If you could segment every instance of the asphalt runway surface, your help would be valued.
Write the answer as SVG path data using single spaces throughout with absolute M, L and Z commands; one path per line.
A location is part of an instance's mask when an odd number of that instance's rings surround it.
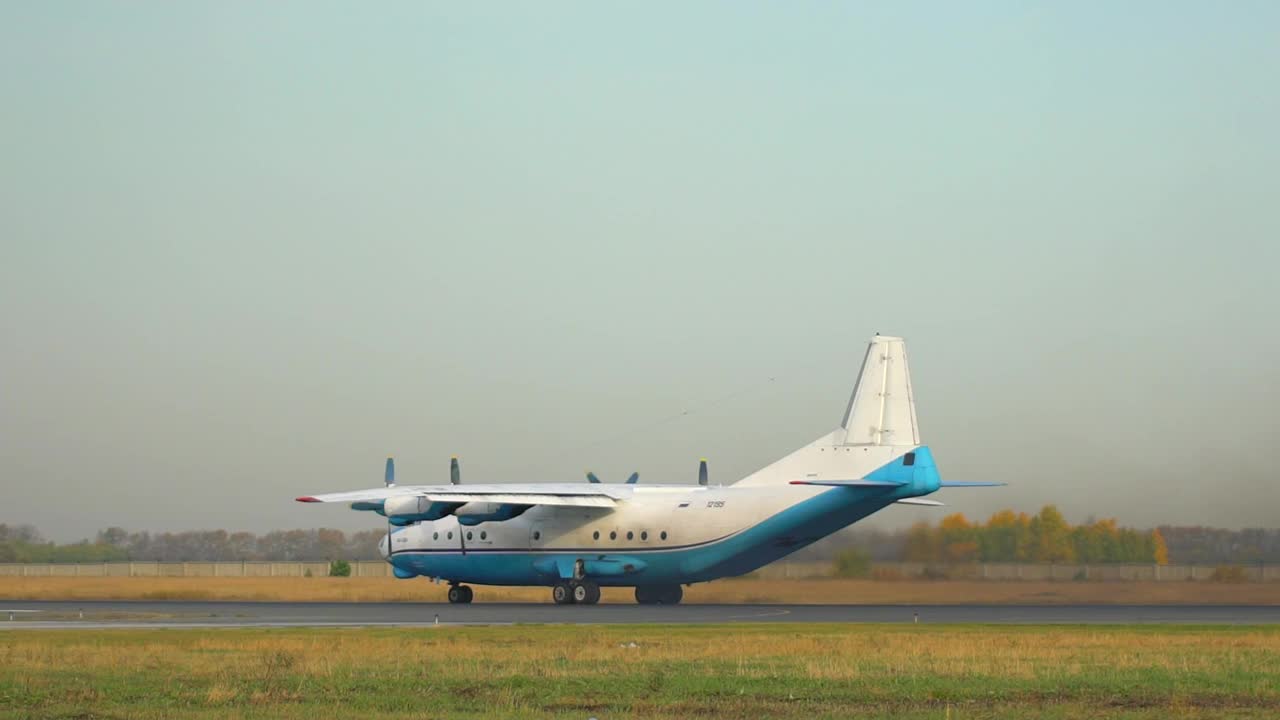
M 757 622 L 811 623 L 820 622 L 855 623 L 1140 624 L 1280 624 L 1280 606 L 992 605 L 909 606 L 905 605 L 709 605 L 645 606 L 622 604 L 604 604 L 593 606 L 558 606 L 550 604 L 482 603 L 467 605 L 424 603 L 314 603 L 163 601 L 0 601 L 0 629 L 77 628 L 337 627 L 526 624 L 694 624 Z

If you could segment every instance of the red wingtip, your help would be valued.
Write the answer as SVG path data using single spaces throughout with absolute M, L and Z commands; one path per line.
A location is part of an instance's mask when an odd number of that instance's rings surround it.
M 795 481 L 790 481 L 789 484 L 794 485 L 804 485 L 808 483 L 806 481 L 798 480 L 793 480 Z
M 296 502 L 300 502 L 310 503 L 321 502 L 313 496 L 302 496 L 296 498 Z

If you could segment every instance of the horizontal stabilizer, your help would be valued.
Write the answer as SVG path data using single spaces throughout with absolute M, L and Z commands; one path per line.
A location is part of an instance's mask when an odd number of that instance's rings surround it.
M 999 482 L 975 481 L 944 481 L 940 483 L 940 487 L 944 488 L 949 487 L 984 487 L 1005 486 L 1007 483 Z
M 866 479 L 848 480 L 834 480 L 796 480 L 790 481 L 791 485 L 828 486 L 835 487 L 884 487 L 888 488 L 899 487 L 906 483 L 889 480 L 870 480 Z
M 935 507 L 942 507 L 946 505 L 942 502 L 920 498 L 906 498 L 895 501 L 896 503 L 901 504 Z

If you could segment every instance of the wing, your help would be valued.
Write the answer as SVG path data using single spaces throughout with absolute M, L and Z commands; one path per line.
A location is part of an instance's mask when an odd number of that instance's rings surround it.
M 296 498 L 298 502 L 341 503 L 375 503 L 398 497 L 420 497 L 435 502 L 461 503 L 484 502 L 519 505 L 540 505 L 582 507 L 611 507 L 631 496 L 634 489 L 630 486 L 619 486 L 543 483 L 524 484 L 400 486 L 394 486 L 364 490 L 303 496 Z

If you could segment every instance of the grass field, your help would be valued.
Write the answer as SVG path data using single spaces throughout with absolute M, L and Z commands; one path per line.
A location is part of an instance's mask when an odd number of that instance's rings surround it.
M 1227 584 L 1198 582 L 881 581 L 825 579 L 812 580 L 721 580 L 687 588 L 684 602 L 701 603 L 965 604 L 1280 604 L 1280 583 Z M 446 587 L 420 579 L 368 578 L 186 578 L 0 577 L 0 599 L 92 600 L 97 599 L 308 601 L 356 602 L 363 601 L 444 602 Z M 476 602 L 550 602 L 550 594 L 547 588 L 505 588 L 476 586 Z M 604 589 L 603 602 L 635 602 L 629 589 Z
M 455 627 L 415 630 L 378 629 L 18 631 L 0 632 L 0 717 L 261 718 L 584 718 L 650 717 L 805 718 L 868 717 L 947 718 L 1099 717 L 1122 718 L 1271 718 L 1280 716 L 1280 628 L 942 626 L 751 625 L 682 627 L 564 626 Z

